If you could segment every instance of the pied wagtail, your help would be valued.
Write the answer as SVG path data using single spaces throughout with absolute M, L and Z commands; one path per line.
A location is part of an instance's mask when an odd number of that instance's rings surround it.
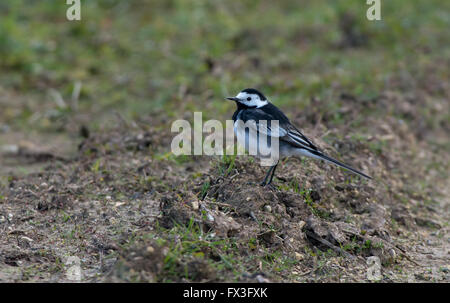
M 257 90 L 252 88 L 243 89 L 236 97 L 231 97 L 225 98 L 236 102 L 237 108 L 232 117 L 235 126 L 234 130 L 236 134 L 243 131 L 245 132 L 244 142 L 240 142 L 248 150 L 249 141 L 248 136 L 252 134 L 247 127 L 243 128 L 243 124 L 250 120 L 254 121 L 257 127 L 256 131 L 257 137 L 258 146 L 260 145 L 259 138 L 261 133 L 268 137 L 273 136 L 278 137 L 279 143 L 279 157 L 298 156 L 305 156 L 323 160 L 334 164 L 344 168 L 354 173 L 369 179 L 373 178 L 359 171 L 326 155 L 322 152 L 290 122 L 283 112 L 267 100 L 263 94 Z M 269 185 L 272 181 L 278 162 L 278 158 L 276 163 L 270 167 L 261 185 Z M 271 121 L 278 121 L 278 127 L 276 132 L 270 129 Z M 262 124 L 261 121 L 267 121 Z M 240 137 L 238 134 L 238 141 Z

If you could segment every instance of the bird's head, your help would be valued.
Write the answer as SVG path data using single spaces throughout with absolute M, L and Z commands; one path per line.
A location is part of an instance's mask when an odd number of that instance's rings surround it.
M 226 99 L 234 101 L 247 107 L 254 107 L 258 108 L 268 104 L 268 100 L 267 99 L 262 93 L 255 89 L 251 88 L 248 88 L 243 90 L 236 95 L 236 97 L 230 97 L 226 98 Z

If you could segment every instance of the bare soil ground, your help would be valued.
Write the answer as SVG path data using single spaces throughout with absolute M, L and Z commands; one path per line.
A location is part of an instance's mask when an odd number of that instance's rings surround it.
M 327 115 L 318 117 L 314 109 L 322 105 L 318 99 L 305 111 L 290 115 L 295 124 L 305 126 L 304 130 L 324 151 L 373 175 L 374 181 L 362 180 L 336 167 L 314 160 L 287 159 L 281 164 L 272 188 L 256 186 L 266 173 L 252 157 L 175 157 L 167 154 L 173 134 L 158 126 L 167 124 L 169 120 L 153 117 L 129 121 L 117 118 L 117 126 L 79 137 L 61 139 L 58 146 L 51 147 L 39 136 L 24 138 L 18 143 L 16 134 L 4 135 L 0 172 L 9 177 L 2 181 L 0 203 L 0 281 L 67 281 L 67 259 L 73 255 L 80 259 L 83 281 L 221 281 L 354 282 L 368 281 L 368 273 L 373 265 L 367 257 L 378 256 L 381 262 L 381 282 L 427 281 L 449 282 L 449 218 L 448 137 L 449 121 L 438 121 L 438 128 L 418 124 L 422 121 L 420 109 L 426 108 L 437 113 L 449 111 L 448 101 L 427 103 L 426 93 L 409 96 L 386 92 L 370 100 L 359 100 L 347 93 L 340 96 L 347 106 L 340 108 L 346 120 L 359 119 L 363 108 L 386 113 L 386 117 L 368 116 L 363 124 L 370 130 L 368 138 L 346 138 L 349 124 L 332 125 Z M 345 135 L 325 142 L 322 137 L 325 133 Z M 409 122 L 393 117 L 392 112 L 407 116 Z M 27 167 L 27 173 L 22 174 L 19 167 Z

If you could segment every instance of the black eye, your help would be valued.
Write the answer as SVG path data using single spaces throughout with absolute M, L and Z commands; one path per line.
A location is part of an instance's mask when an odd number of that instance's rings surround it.
M 251 99 L 251 97 L 249 97 L 248 96 L 247 101 L 250 101 Z

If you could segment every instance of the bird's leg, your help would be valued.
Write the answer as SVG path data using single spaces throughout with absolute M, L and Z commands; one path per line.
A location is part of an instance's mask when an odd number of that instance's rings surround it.
M 274 165 L 273 168 L 271 176 L 268 183 L 267 184 L 267 185 L 271 184 L 272 180 L 274 176 L 274 174 L 278 164 L 278 161 L 277 164 Z
M 264 179 L 260 184 L 261 186 L 265 186 L 267 181 L 269 177 L 269 176 L 274 168 L 274 166 L 271 166 L 268 171 Z
M 276 164 L 270 167 L 263 181 L 263 182 L 259 185 L 264 186 L 270 185 L 274 176 L 275 171 L 278 164 L 278 161 Z

